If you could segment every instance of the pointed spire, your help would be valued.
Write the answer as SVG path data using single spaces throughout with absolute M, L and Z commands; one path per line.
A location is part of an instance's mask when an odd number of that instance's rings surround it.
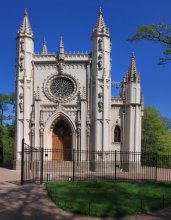
M 93 32 L 94 33 L 100 33 L 105 34 L 109 36 L 109 31 L 106 25 L 104 20 L 102 11 L 101 6 L 98 13 L 98 18 L 94 29 Z
M 42 51 L 41 54 L 44 55 L 48 54 L 48 52 L 45 38 L 44 38 Z
M 27 9 L 25 9 L 24 16 L 21 26 L 18 32 L 18 36 L 27 36 L 33 38 L 33 34 L 30 24 L 28 17 L 28 14 Z
M 64 53 L 64 48 L 63 37 L 61 35 L 60 39 L 59 52 L 60 54 Z
M 60 39 L 59 50 L 59 59 L 64 59 L 64 45 L 63 38 L 61 35 Z
M 133 53 L 132 51 L 131 60 L 130 66 L 127 76 L 127 81 L 132 82 L 139 82 L 140 80 L 140 76 L 137 70 L 135 59 L 134 51 Z

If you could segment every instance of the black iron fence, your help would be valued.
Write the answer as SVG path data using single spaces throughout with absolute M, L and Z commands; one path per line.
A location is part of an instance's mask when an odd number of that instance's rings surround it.
M 68 181 L 91 180 L 103 180 L 126 181 L 171 181 L 171 154 L 165 155 L 158 155 L 157 153 L 145 152 L 138 152 L 116 151 L 89 151 L 67 150 L 58 150 L 43 148 L 34 148 L 27 146 L 23 141 L 22 151 L 21 184 L 29 182 L 37 183 L 41 183 L 51 181 L 64 180 Z

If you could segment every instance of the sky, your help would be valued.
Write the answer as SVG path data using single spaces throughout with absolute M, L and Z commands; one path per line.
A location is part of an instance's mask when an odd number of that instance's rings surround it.
M 15 77 L 16 39 L 17 32 L 21 24 L 25 8 L 27 8 L 30 22 L 34 34 L 35 46 L 35 52 L 40 52 L 42 49 L 42 43 L 45 36 L 49 52 L 55 52 L 58 50 L 60 35 L 62 35 L 64 40 L 65 50 L 69 52 L 86 51 L 90 52 L 92 44 L 91 39 L 92 31 L 97 19 L 99 8 L 102 7 L 103 14 L 106 24 L 110 31 L 112 42 L 112 50 L 111 54 L 112 60 L 112 81 L 122 81 L 124 73 L 129 69 L 131 53 L 134 51 L 138 70 L 140 72 L 141 78 L 142 92 L 144 96 L 145 106 L 150 106 L 154 107 L 160 111 L 163 117 L 171 118 L 171 64 L 160 66 L 157 65 L 162 49 L 160 45 L 152 42 L 133 43 L 127 42 L 127 38 L 135 33 L 135 31 L 139 25 L 144 25 L 159 23 L 163 22 L 171 26 L 171 18 L 170 14 L 171 0 L 120 0 L 43 0 L 0 0 L 0 73 L 1 77 L 0 84 L 0 93 L 4 93 L 8 94 L 15 91 Z M 115 87 L 111 93 L 116 94 Z

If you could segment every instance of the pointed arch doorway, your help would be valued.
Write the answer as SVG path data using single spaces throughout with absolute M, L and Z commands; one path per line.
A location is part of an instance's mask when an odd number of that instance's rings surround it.
M 53 151 L 52 158 L 54 160 L 60 160 L 71 161 L 72 159 L 72 134 L 70 126 L 63 120 L 59 120 L 55 125 L 53 129 L 52 138 L 52 147 Z

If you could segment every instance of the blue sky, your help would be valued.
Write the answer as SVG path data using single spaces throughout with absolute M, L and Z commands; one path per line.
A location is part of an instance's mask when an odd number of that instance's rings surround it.
M 145 101 L 145 105 L 152 106 L 158 109 L 162 115 L 171 118 L 171 64 L 162 67 L 157 65 L 158 57 L 161 56 L 161 49 L 160 45 L 151 42 L 135 43 L 130 43 L 125 40 L 134 33 L 138 25 L 163 22 L 171 26 L 171 18 L 170 14 L 171 0 L 156 1 L 158 0 L 118 0 L 54 0 L 17 0 L 13 1 L 9 0 L 0 0 L 0 28 L 1 32 L 0 37 L 0 72 L 1 76 L 0 87 L 0 93 L 10 93 L 15 91 L 15 68 L 16 44 L 15 40 L 17 32 L 21 24 L 23 18 L 24 8 L 28 9 L 29 18 L 35 39 L 35 52 L 41 51 L 43 38 L 46 37 L 48 50 L 52 52 L 56 52 L 58 48 L 59 40 L 61 34 L 63 35 L 65 48 L 66 51 L 91 51 L 91 41 L 90 39 L 92 31 L 97 19 L 97 14 L 100 6 L 102 7 L 103 13 L 106 23 L 110 30 L 112 41 L 112 80 L 117 81 L 121 81 L 124 73 L 128 70 L 130 61 L 131 51 L 135 52 L 137 66 L 141 76 L 142 85 L 142 89 Z

